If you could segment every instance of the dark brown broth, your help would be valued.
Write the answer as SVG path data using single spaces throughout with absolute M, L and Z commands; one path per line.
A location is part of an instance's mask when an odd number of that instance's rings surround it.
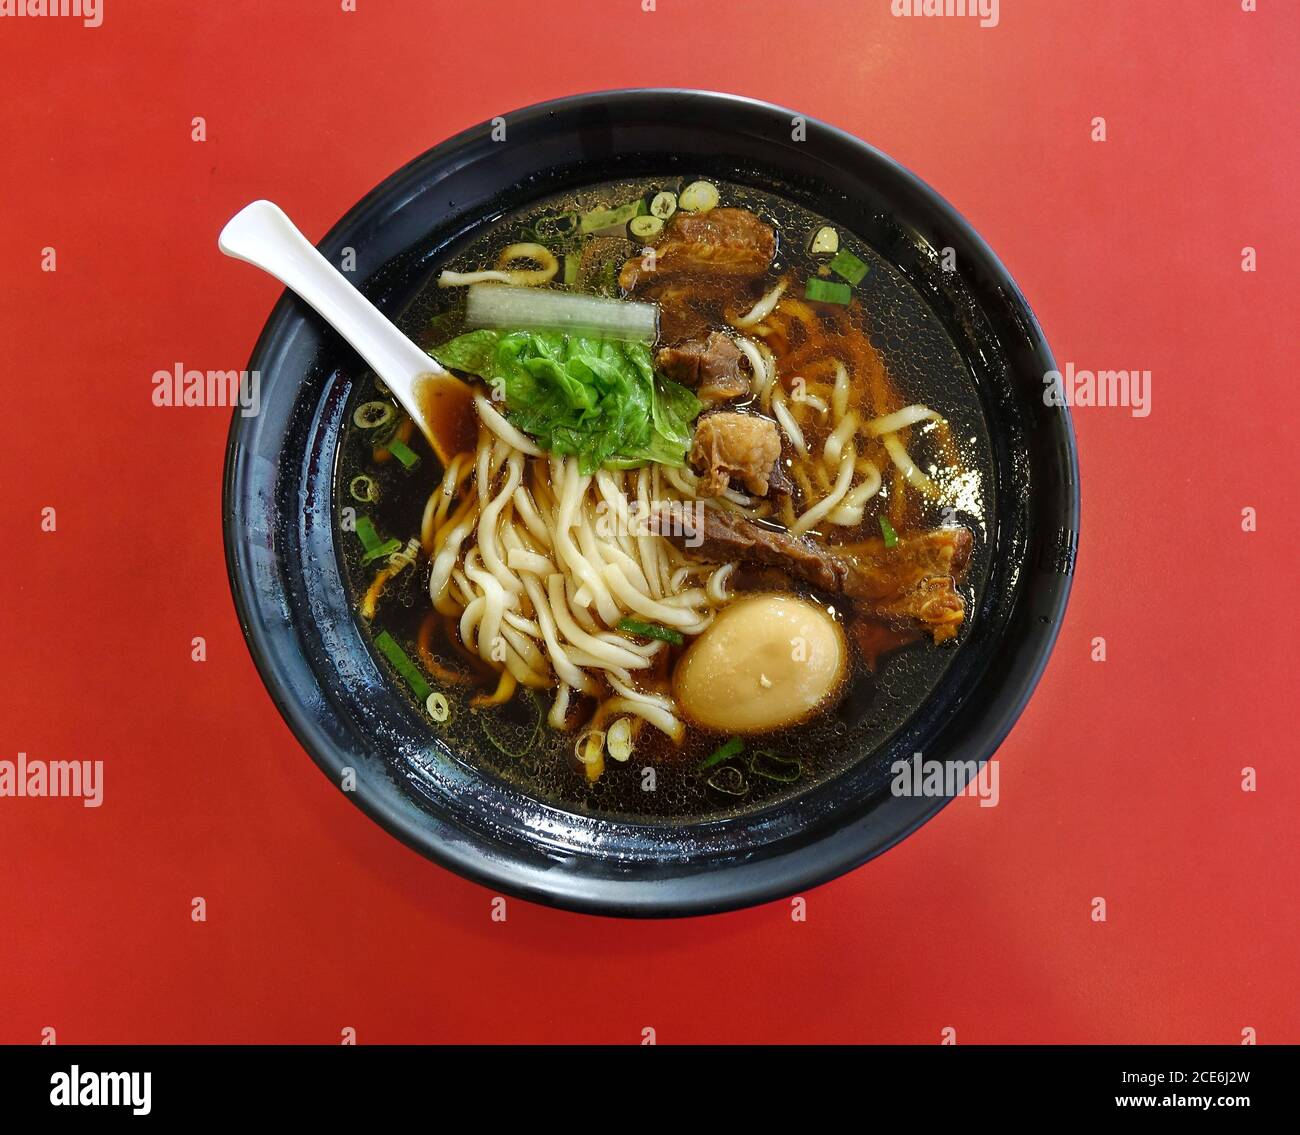
M 696 767 L 727 738 L 690 727 L 680 748 L 649 726 L 641 730 L 630 762 L 607 761 L 604 776 L 590 785 L 571 754 L 575 735 L 551 731 L 544 719 L 550 702 L 521 688 L 508 705 L 472 711 L 467 696 L 482 687 L 443 687 L 452 709 L 449 721 L 430 725 L 459 759 L 554 805 L 574 812 L 664 821 L 714 819 L 768 805 L 825 781 L 889 739 L 927 699 L 967 636 L 988 567 L 991 448 L 971 378 L 946 331 L 913 288 L 882 257 L 841 229 L 841 242 L 871 267 L 855 291 L 867 314 L 869 336 L 906 402 L 925 402 L 948 418 L 970 485 L 961 506 L 948 514 L 932 508 L 914 513 L 918 527 L 960 522 L 976 534 L 971 563 L 961 588 L 968 614 L 957 641 L 938 648 L 923 641 L 887 654 L 874 675 L 856 658 L 845 695 L 833 710 L 804 725 L 749 740 L 748 752 L 767 751 L 800 761 L 801 775 L 792 784 L 755 776 L 741 760 L 746 789 L 742 796 L 729 796 L 706 782 L 718 769 L 701 774 Z M 354 393 L 336 475 L 336 510 L 350 507 L 371 517 L 383 538 L 407 539 L 418 532 L 424 505 L 442 473 L 418 430 L 408 444 L 422 457 L 419 467 L 409 472 L 395 459 L 376 467 L 370 461 L 369 435 L 350 424 L 355 405 L 384 396 L 368 375 Z M 531 227 L 538 218 L 565 211 L 616 205 L 666 188 L 676 191 L 690 179 L 668 178 L 597 185 L 579 194 L 546 200 L 496 222 L 438 269 L 472 270 L 491 265 L 504 244 L 533 238 Z M 791 267 L 800 281 L 815 272 L 817 262 L 806 253 L 806 239 L 826 221 L 787 201 L 746 187 L 718 182 L 722 204 L 747 207 L 774 225 L 781 237 L 772 280 Z M 380 601 L 371 634 L 387 630 L 415 660 L 417 630 L 429 610 L 427 559 L 401 574 Z M 414 340 L 427 348 L 460 333 L 463 289 L 438 289 L 434 275 L 399 323 Z M 356 605 L 379 565 L 362 565 L 360 543 L 350 531 L 340 532 L 340 547 Z M 376 504 L 359 504 L 349 496 L 349 483 L 359 472 L 374 477 L 382 495 Z M 445 665 L 465 668 L 436 633 L 433 651 Z M 909 447 L 922 466 L 930 456 L 924 436 Z M 405 681 L 390 669 L 393 684 L 407 692 Z M 552 251 L 562 252 L 561 242 L 546 240 Z M 857 535 L 841 530 L 837 541 Z M 872 532 L 875 512 L 867 511 Z

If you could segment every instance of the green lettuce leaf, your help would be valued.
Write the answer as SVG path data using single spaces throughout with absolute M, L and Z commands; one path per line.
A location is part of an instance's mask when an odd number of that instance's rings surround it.
M 428 352 L 444 367 L 480 377 L 503 396 L 507 418 L 548 452 L 578 456 L 582 472 L 591 473 L 605 463 L 626 469 L 650 461 L 681 467 L 691 442 L 693 423 L 703 406 L 690 390 L 655 373 L 649 345 L 546 331 L 480 330 L 462 334 Z

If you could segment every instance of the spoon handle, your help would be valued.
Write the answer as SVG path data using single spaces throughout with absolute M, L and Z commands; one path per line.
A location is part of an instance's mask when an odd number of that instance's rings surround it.
M 218 239 L 219 249 L 227 255 L 248 262 L 270 273 L 309 304 L 351 344 L 416 421 L 422 423 L 425 416 L 416 392 L 417 380 L 448 373 L 401 332 L 316 250 L 278 206 L 263 199 L 248 204 L 226 224 Z

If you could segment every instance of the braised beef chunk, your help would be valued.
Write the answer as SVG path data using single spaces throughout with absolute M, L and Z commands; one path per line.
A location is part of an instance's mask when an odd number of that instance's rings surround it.
M 690 550 L 693 556 L 720 563 L 737 560 L 744 564 L 776 566 L 821 591 L 836 592 L 840 590 L 842 565 L 815 542 L 805 537 L 793 537 L 782 531 L 765 528 L 734 512 L 707 506 L 703 510 L 702 531 L 680 531 L 664 526 L 663 534 Z
M 844 593 L 874 603 L 885 603 L 899 599 L 930 578 L 961 577 L 968 563 L 972 544 L 972 533 L 965 527 L 945 527 L 901 536 L 894 548 L 887 547 L 883 539 L 876 537 L 852 544 L 840 545 L 835 549 L 846 565 Z
M 697 492 L 704 497 L 718 497 L 728 488 L 733 478 L 748 492 L 761 497 L 767 495 L 770 475 L 781 453 L 781 444 L 775 421 L 753 414 L 718 412 L 699 418 L 689 459 L 701 478 Z
M 956 590 L 951 577 L 930 577 L 921 581 L 912 589 L 888 601 L 874 603 L 870 609 L 873 615 L 894 626 L 908 627 L 919 623 L 936 645 L 956 636 L 964 617 L 964 600 Z
M 706 403 L 724 401 L 749 394 L 750 381 L 743 369 L 743 355 L 731 337 L 720 331 L 714 331 L 705 339 L 693 339 L 674 347 L 665 347 L 658 352 L 655 359 L 657 367 L 676 382 L 697 388 L 697 395 Z
M 705 507 L 702 540 L 689 534 L 664 533 L 702 558 L 719 562 L 734 560 L 746 565 L 775 566 L 817 590 L 852 597 L 860 615 L 901 632 L 893 637 L 895 645 L 909 640 L 918 629 L 940 644 L 956 635 L 964 618 L 964 601 L 955 585 L 967 568 L 973 538 L 968 528 L 941 528 L 901 537 L 895 546 L 888 549 L 880 538 L 830 549 L 806 537 L 792 537 L 784 532 L 763 527 L 733 512 Z
M 779 510 L 792 501 L 795 487 L 793 482 L 782 462 L 779 458 L 774 465 L 769 477 L 768 499 Z
M 650 272 L 640 256 L 628 260 L 620 274 L 619 283 L 625 290 L 632 291 L 647 277 L 660 279 L 675 275 L 692 274 L 748 278 L 760 276 L 768 270 L 776 253 L 776 237 L 773 228 L 748 210 L 737 208 L 716 208 L 704 213 L 678 212 L 664 229 L 655 245 L 654 269 Z
M 954 581 L 962 577 L 968 565 L 973 541 L 969 528 L 946 527 L 901 536 L 893 547 L 887 547 L 882 538 L 873 538 L 835 549 L 845 566 L 843 593 L 860 601 L 863 609 L 892 627 L 905 629 L 920 626 L 937 645 L 955 636 L 964 618 L 964 599 L 956 590 Z
M 704 380 L 696 392 L 702 402 L 711 405 L 749 396 L 751 388 L 749 377 L 738 372 L 730 372 L 708 377 Z

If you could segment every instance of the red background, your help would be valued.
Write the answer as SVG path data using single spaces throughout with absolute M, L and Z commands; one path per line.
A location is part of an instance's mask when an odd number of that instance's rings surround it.
M 1262 1041 L 1300 1041 L 1297 965 L 1296 526 L 1295 293 L 1300 6 L 1270 0 L 1248 15 L 1237 0 L 1003 0 L 996 29 L 965 19 L 891 18 L 888 0 L 685 0 L 576 2 L 361 0 L 354 15 L 334 0 L 108 1 L 102 28 L 64 19 L 0 19 L 0 245 L 4 402 L 0 758 L 103 759 L 106 799 L 97 811 L 70 800 L 0 799 L 0 1041 L 31 1043 L 50 1025 L 61 1042 L 334 1041 L 351 1025 L 361 1041 L 638 1041 L 648 1025 L 662 1041 L 936 1041 L 950 1025 L 960 1041 L 1234 1042 L 1251 1026 Z M 220 225 L 251 198 L 276 199 L 314 240 L 392 169 L 460 129 L 539 99 L 636 84 L 709 87 L 769 99 L 848 129 L 902 161 L 952 201 L 992 245 L 1024 288 L 1063 366 L 1151 369 L 1154 411 L 1077 410 L 1085 515 L 1070 615 L 1040 689 L 1000 754 L 1001 804 L 988 810 L 962 799 L 882 859 L 808 895 L 808 921 L 795 923 L 785 902 L 717 918 L 648 924 L 575 916 L 511 900 L 505 924 L 489 919 L 491 894 L 418 858 L 353 809 L 301 752 L 261 687 L 235 621 L 222 558 L 219 494 L 227 411 L 153 408 L 150 377 L 157 368 L 240 369 L 280 289 L 267 277 L 217 254 Z M 207 637 L 208 662 L 189 660 L 193 635 Z M 39 531 L 43 507 L 57 508 L 57 533 Z M 1240 270 L 1245 245 L 1258 248 L 1258 272 Z M 191 141 L 192 116 L 207 118 L 208 141 Z M 192 897 L 206 898 L 208 922 L 190 921 Z M 1242 508 L 1258 509 L 1258 532 L 1241 531 Z M 43 247 L 57 249 L 57 272 L 39 270 Z M 1258 792 L 1240 790 L 1244 767 L 1258 769 Z M 1095 115 L 1107 118 L 1108 141 L 1089 139 Z M 1096 896 L 1108 901 L 1108 922 L 1089 917 Z M 1093 637 L 1106 638 L 1107 661 L 1091 661 Z

